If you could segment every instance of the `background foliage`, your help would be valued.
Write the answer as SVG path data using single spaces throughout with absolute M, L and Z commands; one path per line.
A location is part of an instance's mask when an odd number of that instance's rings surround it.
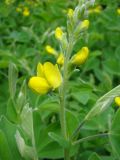
M 27 84 L 29 77 L 35 73 L 36 66 L 39 61 L 43 62 L 48 61 L 56 62 L 55 58 L 51 55 L 47 54 L 45 47 L 48 43 L 57 50 L 59 50 L 58 44 L 54 37 L 54 30 L 57 26 L 66 27 L 66 16 L 68 8 L 73 8 L 77 5 L 77 0 L 72 1 L 68 0 L 34 0 L 23 1 L 17 0 L 1 0 L 0 3 L 0 80 L 0 160 L 11 160 L 15 158 L 17 160 L 32 159 L 36 151 L 41 159 L 47 158 L 52 159 L 63 158 L 63 152 L 61 148 L 67 144 L 60 138 L 60 127 L 58 114 L 59 110 L 58 97 L 56 92 L 54 95 L 42 96 L 37 95 L 28 89 Z M 101 5 L 102 9 L 99 13 L 91 12 L 89 16 L 90 23 L 90 27 L 88 31 L 88 38 L 79 40 L 74 49 L 74 53 L 78 51 L 83 46 L 88 46 L 90 50 L 90 55 L 88 60 L 81 68 L 76 68 L 76 72 L 73 72 L 69 83 L 67 118 L 68 122 L 67 126 L 70 136 L 74 130 L 94 105 L 97 100 L 104 94 L 120 84 L 120 15 L 117 11 L 120 4 L 119 0 L 115 0 L 112 2 L 109 0 L 96 0 L 95 7 Z M 111 136 L 88 141 L 75 146 L 71 148 L 71 153 L 75 159 L 90 160 L 119 160 L 120 151 L 119 147 L 120 137 L 120 133 L 119 120 L 120 122 L 119 110 L 115 113 L 117 109 L 113 101 L 104 112 L 95 117 L 92 117 L 82 128 L 79 138 L 85 137 L 99 133 L 109 132 Z M 26 6 L 30 13 L 27 17 L 23 15 L 23 11 Z M 120 94 L 119 90 L 114 90 L 116 96 Z M 16 9 L 21 7 L 21 12 Z M 35 146 L 32 145 L 33 141 L 35 142 Z M 21 143 L 20 147 L 18 147 L 20 141 Z M 107 98 L 103 100 L 107 102 Z

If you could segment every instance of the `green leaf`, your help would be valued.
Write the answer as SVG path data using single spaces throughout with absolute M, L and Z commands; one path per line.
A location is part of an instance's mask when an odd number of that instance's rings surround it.
M 16 105 L 15 107 L 14 101 L 10 98 L 8 101 L 7 108 L 7 116 L 10 121 L 16 123 L 19 121 L 17 113 L 15 109 Z
M 15 159 L 13 158 L 16 157 L 14 158 L 18 160 L 21 159 L 21 157 L 17 148 L 17 145 L 15 139 L 15 134 L 17 127 L 17 126 L 8 121 L 4 116 L 0 119 L 0 131 L 1 129 L 4 134 L 6 138 L 7 142 L 7 143 L 12 154 L 12 159 L 11 160 Z
M 68 110 L 66 110 L 66 120 L 67 128 L 67 132 L 68 136 L 71 136 L 74 131 L 77 127 L 79 122 L 75 114 Z
M 86 114 L 85 120 L 88 120 L 97 115 L 100 114 L 110 106 L 116 96 L 120 95 L 120 85 L 119 85 L 107 93 L 99 99 L 97 101 L 93 108 L 91 109 L 87 115 Z
M 9 67 L 8 73 L 9 87 L 10 95 L 12 99 L 13 99 L 16 93 L 16 86 L 18 74 L 18 72 L 15 64 L 11 63 L 10 62 Z
M 59 135 L 58 135 L 53 132 L 49 132 L 48 134 L 50 138 L 51 138 L 55 141 L 59 143 L 59 145 L 63 147 L 64 148 L 68 148 L 69 146 L 69 142 L 64 139 L 64 138 Z
M 120 108 L 115 115 L 114 119 L 113 119 L 111 127 L 109 133 L 109 139 L 114 152 L 119 159 L 120 159 L 120 124 L 119 126 L 120 118 Z
M 88 90 L 81 90 L 78 92 L 72 92 L 71 95 L 72 97 L 76 99 L 76 100 L 84 105 L 86 105 L 88 101 L 90 98 L 90 93 L 92 93 Z
M 39 154 L 40 158 L 44 158 L 55 159 L 62 158 L 63 156 L 63 150 L 61 146 L 59 146 L 57 142 L 53 142 L 48 145 L 42 150 L 41 151 Z
M 116 58 L 112 59 L 114 58 L 106 60 L 103 64 L 104 66 L 104 71 L 105 69 L 108 73 L 113 74 L 120 76 L 120 62 L 119 64 L 118 59 L 114 59 Z
M 0 158 L 3 160 L 12 160 L 13 159 L 11 153 L 10 149 L 7 142 L 6 138 L 3 132 L 0 130 Z M 4 146 L 4 147 L 3 148 L 3 146 Z
M 60 107 L 58 103 L 54 102 L 46 102 L 48 103 L 44 103 L 40 105 L 38 109 L 40 113 L 41 112 L 48 111 L 53 112 L 57 113 L 56 112 L 58 113 L 60 109 Z
M 48 145 L 52 142 L 54 141 L 48 136 L 49 131 L 50 132 L 55 132 L 56 134 L 60 134 L 60 125 L 57 123 L 54 123 L 50 124 L 46 127 L 43 128 L 42 126 L 41 129 L 39 131 L 39 135 L 37 144 L 38 152 L 41 153 L 41 149 L 42 150 Z
M 38 132 L 39 135 L 37 145 L 38 154 L 40 158 L 59 158 L 63 157 L 63 151 L 62 147 L 58 144 L 58 142 L 53 141 L 53 139 L 49 137 L 48 133 L 51 132 L 53 132 L 58 135 L 60 134 L 60 125 L 57 123 L 53 123 L 43 128 L 42 126 L 40 130 L 38 130 L 39 134 Z
M 18 130 L 17 131 L 15 136 L 18 148 L 20 153 L 22 157 L 27 158 L 34 159 L 35 155 L 33 147 L 26 145 L 24 140 L 21 136 Z
M 95 153 L 93 153 L 89 158 L 88 160 L 103 160 Z
M 33 123 L 34 135 L 35 145 L 38 152 L 39 152 L 40 141 L 39 141 L 41 137 L 40 136 L 41 129 L 43 121 L 42 123 L 40 115 L 37 111 L 34 110 L 33 113 Z
M 33 118 L 32 111 L 33 113 L 32 108 L 29 107 L 29 104 L 26 104 L 23 109 L 20 116 L 21 120 L 21 127 L 27 135 L 27 137 L 28 135 L 31 140 L 33 137 Z
M 40 145 L 36 147 L 39 148 L 38 153 L 39 157 L 42 158 L 50 158 L 48 159 L 52 158 L 55 159 L 59 158 L 63 158 L 63 147 L 60 146 L 67 145 L 62 141 L 64 141 L 62 137 L 59 136 L 59 138 L 59 140 L 55 139 L 58 138 L 58 135 L 60 135 L 61 134 L 60 127 L 58 123 L 54 123 L 52 124 L 51 124 L 45 128 L 41 128 L 41 130 L 39 131 L 39 135 L 38 144 Z M 72 156 L 76 153 L 78 146 L 76 145 L 77 146 L 70 147 L 70 155 Z M 53 133 L 54 131 L 54 136 L 53 138 L 53 134 L 49 135 L 47 134 L 49 133 Z M 49 137 L 52 136 L 52 138 Z M 59 141 L 59 144 L 58 142 Z
M 102 158 L 101 156 L 102 160 L 114 160 L 116 158 L 112 156 L 102 156 Z

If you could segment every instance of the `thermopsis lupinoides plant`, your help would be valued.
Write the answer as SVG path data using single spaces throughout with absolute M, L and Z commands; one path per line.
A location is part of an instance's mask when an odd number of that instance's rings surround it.
M 66 115 L 66 106 L 67 88 L 68 90 L 67 85 L 69 78 L 69 73 L 72 65 L 73 66 L 82 65 L 86 60 L 87 59 L 89 54 L 89 50 L 86 46 L 81 49 L 71 57 L 72 52 L 74 46 L 78 40 L 81 36 L 85 36 L 85 31 L 86 33 L 89 26 L 89 20 L 85 18 L 87 18 L 87 16 L 88 8 L 94 5 L 94 0 L 89 0 L 91 1 L 79 1 L 79 3 L 77 7 L 73 10 L 74 9 L 69 9 L 68 12 L 67 17 L 68 15 L 67 22 L 67 26 L 66 31 L 63 31 L 61 27 L 57 27 L 55 30 L 55 37 L 58 41 L 60 46 L 61 52 L 59 55 L 55 49 L 48 45 L 46 46 L 46 50 L 48 53 L 53 55 L 57 57 L 57 63 L 63 66 L 62 67 L 61 71 L 57 64 L 54 65 L 50 62 L 46 62 L 42 65 L 41 63 L 38 64 L 37 69 L 37 76 L 31 77 L 28 84 L 30 88 L 40 94 L 45 94 L 58 88 L 59 92 L 60 113 L 60 121 L 62 134 L 62 138 L 65 143 L 68 144 L 64 149 L 64 158 L 65 160 L 69 160 L 70 158 L 71 153 L 70 148 L 72 140 L 72 138 L 67 131 L 67 125 L 66 127 L 67 122 Z M 78 134 L 76 133 L 75 137 Z
M 89 28 L 90 23 L 88 19 L 88 9 L 94 5 L 94 0 L 80 0 L 78 4 L 75 9 L 68 9 L 67 18 L 67 27 L 64 29 L 58 26 L 54 32 L 55 37 L 58 41 L 59 49 L 60 47 L 60 52 L 56 51 L 51 45 L 47 45 L 45 49 L 51 55 L 55 56 L 56 60 L 56 64 L 50 63 L 52 62 L 47 62 L 43 63 L 39 62 L 37 66 L 37 71 L 36 75 L 32 76 L 29 80 L 28 84 L 29 88 L 41 96 L 44 95 L 48 96 L 50 93 L 52 97 L 56 93 L 58 98 L 57 103 L 59 104 L 58 113 L 59 111 L 60 126 L 61 134 L 57 134 L 52 128 L 48 134 L 51 139 L 59 144 L 60 148 L 60 155 L 56 158 L 64 158 L 65 160 L 69 160 L 73 157 L 77 157 L 77 151 L 79 151 L 78 144 L 87 140 L 90 140 L 97 137 L 109 136 L 110 140 L 114 138 L 113 133 L 112 135 L 113 130 L 113 126 L 112 124 L 109 132 L 100 133 L 95 135 L 79 139 L 79 135 L 81 127 L 85 124 L 85 122 L 104 111 L 107 107 L 108 108 L 115 98 L 115 103 L 120 107 L 120 99 L 119 94 L 120 90 L 120 86 L 118 86 L 106 94 L 97 101 L 95 105 L 81 122 L 77 126 L 73 127 L 72 132 L 68 126 L 68 117 L 72 116 L 67 105 L 67 97 L 69 89 L 69 85 L 68 84 L 71 73 L 75 70 L 77 66 L 83 65 L 89 57 L 90 51 L 88 47 L 84 46 L 77 51 L 77 53 L 72 53 L 75 45 L 81 37 L 84 39 L 86 38 L 87 29 Z M 34 110 L 28 106 L 30 104 L 26 104 L 24 107 L 19 109 L 18 114 L 20 113 L 20 124 L 15 136 L 18 148 L 20 153 L 23 158 L 28 159 L 37 160 L 41 158 L 51 157 L 49 156 L 43 156 L 46 154 L 47 155 L 47 149 L 43 153 L 41 148 L 45 146 L 48 145 L 45 138 L 43 146 L 37 142 L 35 136 L 39 137 L 39 132 L 44 134 L 44 127 L 34 132 L 36 126 L 35 121 L 38 127 L 39 125 L 39 120 L 38 116 L 35 111 L 39 110 L 36 105 Z M 29 12 L 26 10 L 25 16 L 28 16 Z M 57 146 L 51 145 L 51 149 Z M 55 150 L 53 149 L 52 154 Z M 48 150 L 50 149 L 48 146 Z

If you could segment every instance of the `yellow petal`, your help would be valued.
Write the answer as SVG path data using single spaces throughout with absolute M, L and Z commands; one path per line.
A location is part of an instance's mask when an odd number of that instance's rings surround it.
M 43 65 L 40 63 L 38 63 L 37 68 L 37 76 L 40 77 L 44 77 L 44 72 Z
M 45 63 L 44 64 L 44 72 L 46 79 L 53 89 L 57 88 L 61 85 L 62 79 L 60 72 L 56 63 L 56 65 L 51 64 L 53 63 L 47 62 Z
M 72 57 L 72 63 L 76 65 L 80 65 L 84 63 L 88 57 L 89 51 L 90 50 L 86 47 L 84 47 Z
M 120 107 L 120 97 L 116 97 L 115 100 L 116 105 Z
M 30 79 L 28 83 L 28 86 L 33 90 L 40 94 L 45 94 L 49 92 L 50 88 L 50 87 L 48 83 L 44 78 L 40 77 L 34 77 L 30 78 Z
M 64 57 L 63 53 L 60 53 L 60 54 L 57 59 L 57 64 L 62 65 L 64 64 Z

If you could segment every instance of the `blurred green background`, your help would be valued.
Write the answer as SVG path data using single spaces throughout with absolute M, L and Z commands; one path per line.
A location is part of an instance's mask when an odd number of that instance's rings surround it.
M 11 136 L 15 133 L 17 127 L 20 122 L 20 118 L 14 109 L 14 105 L 17 105 L 18 101 L 21 101 L 19 93 L 21 92 L 26 94 L 25 100 L 23 100 L 21 106 L 29 102 L 32 107 L 38 107 L 40 119 L 39 122 L 44 130 L 44 134 L 36 135 L 36 138 L 40 136 L 44 139 L 46 139 L 46 144 L 42 145 L 42 141 L 38 140 L 41 144 L 37 144 L 39 154 L 41 158 L 57 158 L 61 157 L 61 151 L 57 150 L 55 155 L 50 146 L 53 144 L 53 149 L 57 146 L 48 137 L 47 133 L 52 130 L 58 132 L 59 128 L 55 123 L 58 122 L 58 112 L 57 95 L 40 96 L 35 94 L 27 88 L 27 84 L 28 80 L 31 75 L 35 75 L 37 63 L 40 62 L 50 61 L 54 63 L 56 62 L 55 57 L 47 53 L 45 49 L 46 45 L 50 45 L 54 48 L 59 51 L 58 43 L 54 36 L 54 31 L 57 26 L 65 27 L 67 19 L 67 11 L 69 7 L 74 9 L 78 2 L 77 0 L 71 1 L 73 0 L 0 0 L 0 115 L 1 117 L 5 116 L 7 118 L 1 120 L 0 130 L 2 129 L 6 132 L 3 128 L 4 124 L 10 126 L 12 131 Z M 73 54 L 77 52 L 82 46 L 88 46 L 90 50 L 90 55 L 86 63 L 81 67 L 76 68 L 76 72 L 73 73 L 70 79 L 69 85 L 68 102 L 68 107 L 72 112 L 73 119 L 71 119 L 70 113 L 68 115 L 70 118 L 69 125 L 76 124 L 71 130 L 74 130 L 78 123 L 93 106 L 98 98 L 116 86 L 120 84 L 120 1 L 116 0 L 112 1 L 108 0 L 96 0 L 94 7 L 89 10 L 89 16 L 90 26 L 88 30 L 88 35 L 86 39 L 80 39 L 74 49 Z M 97 152 L 101 156 L 103 160 L 116 160 L 107 140 L 99 139 L 92 142 L 87 142 L 75 148 L 78 152 L 77 157 L 82 160 L 87 160 L 91 153 L 92 152 Z M 109 128 L 108 124 L 114 114 L 116 107 L 113 101 L 112 106 L 107 111 L 96 118 L 94 118 L 84 126 L 80 136 L 90 135 L 97 132 L 106 132 Z M 11 94 L 16 90 L 14 97 L 15 103 L 11 102 Z M 23 160 L 21 159 L 17 149 L 16 153 L 17 157 L 16 160 Z M 0 156 L 1 160 L 10 160 L 8 159 Z M 10 85 L 12 85 L 14 91 L 10 91 Z M 41 152 L 40 146 L 45 151 Z M 45 126 L 49 126 L 46 130 Z M 28 140 L 25 142 L 29 144 Z M 2 156 L 2 151 L 0 151 L 0 152 Z M 11 71 L 13 68 L 14 72 Z M 95 160 L 91 158 L 90 160 Z

